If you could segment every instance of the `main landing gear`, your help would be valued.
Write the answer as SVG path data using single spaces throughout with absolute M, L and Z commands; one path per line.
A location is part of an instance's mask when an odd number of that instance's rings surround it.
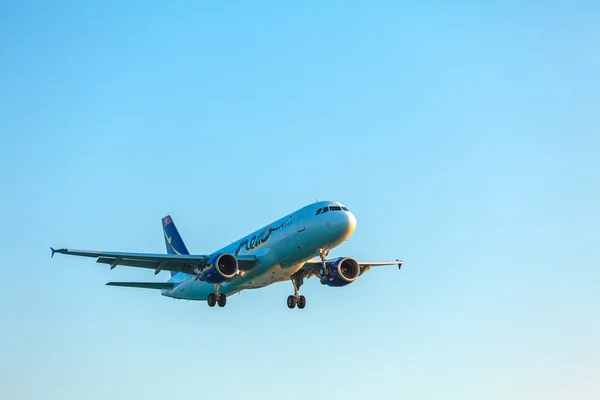
M 294 295 L 288 296 L 287 301 L 287 306 L 291 309 L 295 308 L 297 305 L 299 309 L 304 309 L 306 305 L 306 300 L 305 296 L 299 294 L 299 289 L 303 283 L 303 280 L 305 275 L 305 271 L 301 270 L 291 275 L 290 277 L 294 287 Z
M 214 307 L 216 303 L 220 307 L 224 307 L 226 304 L 226 299 L 227 301 L 226 295 L 222 294 L 219 293 L 219 286 L 217 283 L 216 288 L 216 293 L 210 293 L 207 298 L 207 302 L 209 306 L 210 307 Z

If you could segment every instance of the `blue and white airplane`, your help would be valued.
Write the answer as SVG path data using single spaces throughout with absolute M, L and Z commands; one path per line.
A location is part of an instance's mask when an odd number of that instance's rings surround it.
M 404 261 L 357 261 L 349 256 L 326 260 L 330 250 L 340 245 L 352 235 L 356 227 L 356 218 L 345 206 L 337 202 L 323 201 L 306 206 L 211 254 L 205 255 L 190 255 L 171 217 L 167 216 L 162 219 L 163 231 L 168 254 L 154 254 L 96 251 L 51 248 L 52 256 L 56 253 L 97 258 L 98 263 L 108 264 L 112 270 L 117 266 L 126 266 L 153 269 L 156 275 L 163 270 L 170 271 L 171 277 L 166 283 L 146 282 L 110 282 L 106 285 L 139 288 L 160 289 L 163 296 L 191 300 L 206 300 L 209 306 L 225 306 L 227 297 L 243 290 L 261 288 L 273 283 L 291 280 L 295 293 L 287 298 L 287 307 L 304 309 L 307 299 L 298 292 L 304 280 L 314 276 L 320 277 L 321 284 L 339 288 L 351 283 L 374 266 L 397 265 L 400 269 Z

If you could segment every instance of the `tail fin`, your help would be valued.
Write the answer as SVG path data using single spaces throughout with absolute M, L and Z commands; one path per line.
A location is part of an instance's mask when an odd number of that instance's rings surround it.
M 169 254 L 189 255 L 190 254 L 185 245 L 170 215 L 168 215 L 162 219 L 163 231 L 165 238 L 165 242 L 168 255 Z M 175 276 L 176 272 L 171 271 L 171 276 Z

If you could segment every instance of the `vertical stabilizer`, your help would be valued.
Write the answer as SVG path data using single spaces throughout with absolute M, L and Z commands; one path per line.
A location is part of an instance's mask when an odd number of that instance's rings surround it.
M 166 215 L 162 220 L 163 230 L 167 252 L 168 254 L 189 255 L 189 251 L 187 249 L 170 215 Z M 170 276 L 173 276 L 177 273 L 172 271 Z

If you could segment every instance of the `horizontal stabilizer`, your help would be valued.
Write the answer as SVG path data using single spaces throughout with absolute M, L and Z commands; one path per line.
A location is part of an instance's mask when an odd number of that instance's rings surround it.
M 174 288 L 174 283 L 148 282 L 109 282 L 105 285 L 112 286 L 129 287 L 136 288 L 159 289 L 166 289 L 170 290 Z

